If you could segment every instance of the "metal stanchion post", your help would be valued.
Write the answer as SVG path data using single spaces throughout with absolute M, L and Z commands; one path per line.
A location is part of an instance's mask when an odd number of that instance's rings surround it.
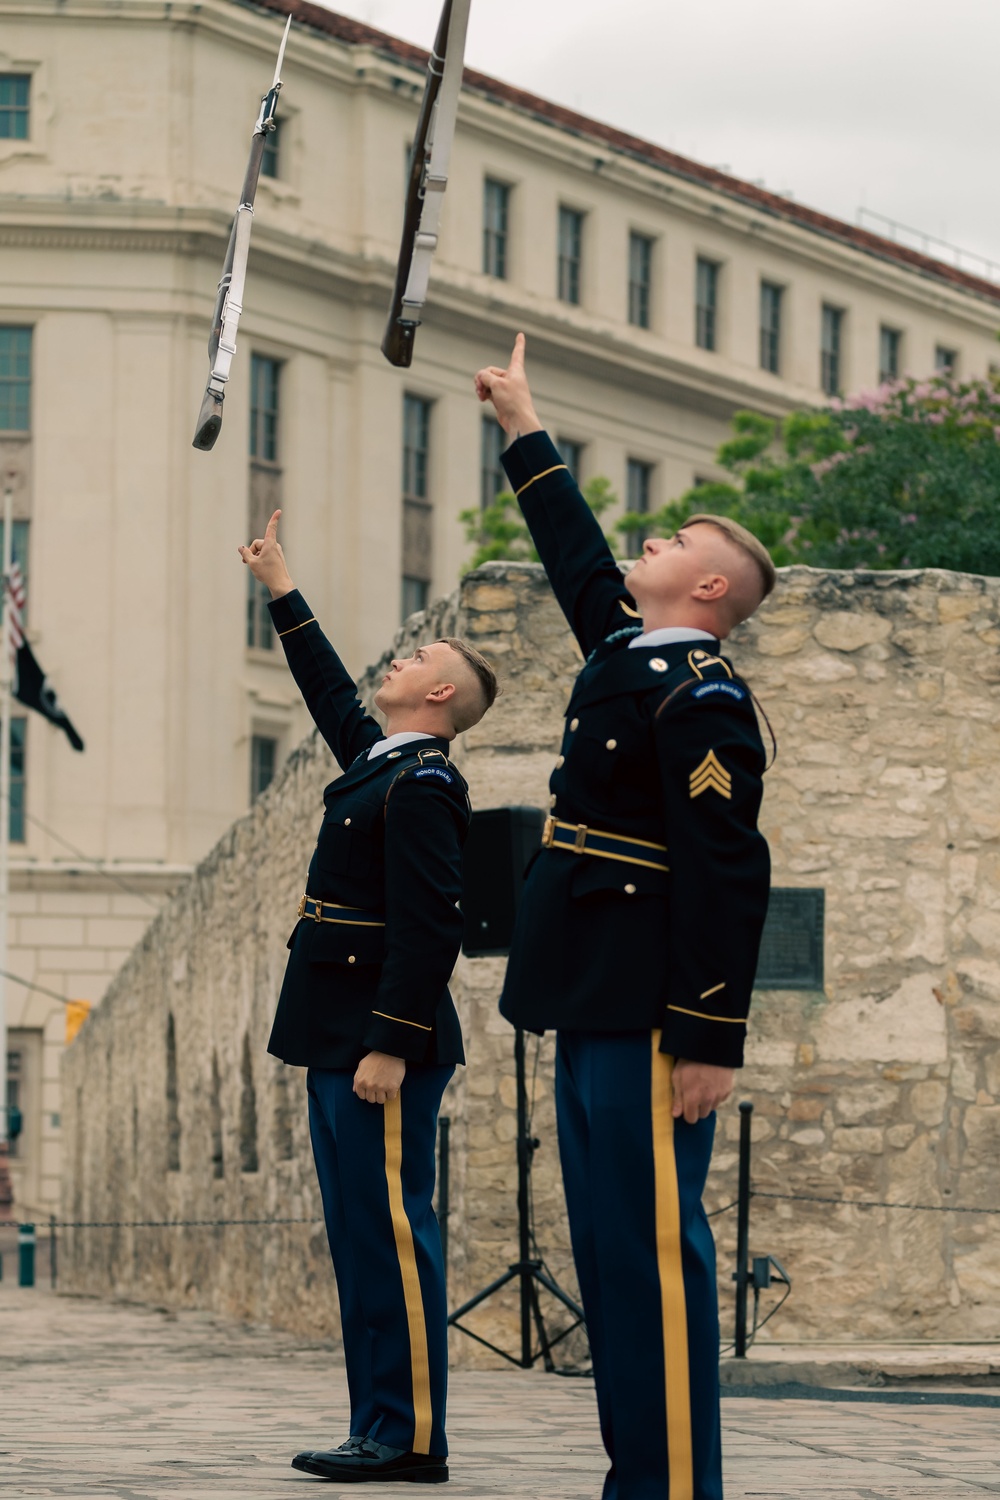
M 34 1224 L 20 1224 L 18 1232 L 19 1264 L 19 1286 L 24 1287 L 33 1287 L 35 1283 L 35 1255 L 36 1237 Z
M 745 1358 L 747 1347 L 747 1291 L 750 1278 L 749 1265 L 749 1217 L 752 1102 L 740 1101 L 740 1127 L 738 1179 L 736 1271 L 734 1277 L 736 1284 L 736 1311 L 734 1352 L 735 1358 Z

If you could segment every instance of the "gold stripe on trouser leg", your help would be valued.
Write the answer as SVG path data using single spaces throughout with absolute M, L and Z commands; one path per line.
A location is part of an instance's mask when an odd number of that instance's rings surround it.
M 402 1134 L 401 1101 L 398 1096 L 384 1105 L 385 1163 L 391 1219 L 402 1281 L 411 1356 L 411 1375 L 414 1418 L 413 1453 L 429 1454 L 432 1423 L 432 1408 L 426 1323 L 412 1230 L 404 1205 L 402 1185 Z
M 688 1332 L 682 1260 L 680 1203 L 675 1156 L 672 1079 L 673 1058 L 659 1051 L 661 1032 L 652 1032 L 651 1089 L 657 1259 L 660 1285 L 666 1404 L 666 1418 L 670 1500 L 693 1500 L 693 1467 Z

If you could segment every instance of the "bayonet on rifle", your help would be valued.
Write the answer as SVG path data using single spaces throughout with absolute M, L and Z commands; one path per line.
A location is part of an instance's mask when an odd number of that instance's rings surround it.
M 242 308 L 255 198 L 267 135 L 276 128 L 275 111 L 282 83 L 280 77 L 291 21 L 289 15 L 283 33 L 272 85 L 263 97 L 252 137 L 249 159 L 233 224 L 218 290 L 209 341 L 210 376 L 199 414 L 193 446 L 203 451 L 212 450 L 221 428 L 225 389 L 236 347 L 236 335 Z
M 437 244 L 441 212 L 456 121 L 471 0 L 444 0 L 436 38 L 428 63 L 427 78 L 410 159 L 402 239 L 388 319 L 381 346 L 383 354 L 395 366 L 408 367 L 412 360 L 415 335 L 427 294 L 431 261 Z

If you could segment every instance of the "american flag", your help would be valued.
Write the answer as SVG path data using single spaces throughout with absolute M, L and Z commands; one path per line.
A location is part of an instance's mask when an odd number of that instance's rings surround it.
M 10 665 L 12 672 L 17 658 L 17 653 L 24 643 L 23 616 L 25 601 L 25 586 L 19 563 L 13 562 L 5 580 L 6 601 L 8 612 L 8 642 L 10 657 Z

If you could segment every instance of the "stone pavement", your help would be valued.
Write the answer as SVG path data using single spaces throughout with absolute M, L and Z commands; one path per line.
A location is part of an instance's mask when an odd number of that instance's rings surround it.
M 198 1312 L 171 1313 L 17 1288 L 0 1282 L 0 1493 L 8 1500 L 47 1496 L 78 1500 L 213 1500 L 261 1496 L 293 1499 L 315 1489 L 323 1500 L 336 1500 L 340 1490 L 292 1471 L 287 1462 L 296 1447 L 342 1439 L 345 1381 L 336 1353 L 268 1329 L 237 1326 Z M 827 1392 L 819 1400 L 751 1394 L 724 1399 L 727 1500 L 946 1500 L 1000 1493 L 1000 1413 L 996 1394 Z M 454 1374 L 451 1409 L 452 1471 L 448 1500 L 597 1500 L 605 1465 L 598 1438 L 591 1382 L 513 1370 Z M 378 1491 L 399 1496 L 399 1485 Z

